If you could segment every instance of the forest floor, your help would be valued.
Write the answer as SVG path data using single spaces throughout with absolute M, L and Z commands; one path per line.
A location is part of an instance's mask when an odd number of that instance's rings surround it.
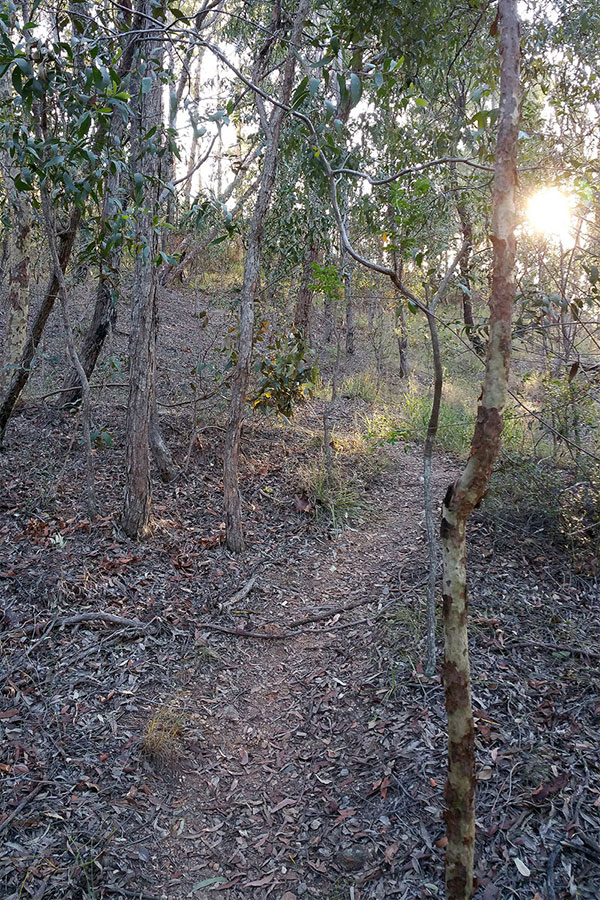
M 82 511 L 83 461 L 74 439 L 74 416 L 43 404 L 28 402 L 11 424 L 10 447 L 0 458 L 0 594 L 2 619 L 0 721 L 0 891 L 2 898 L 114 898 L 323 900 L 443 897 L 445 718 L 441 680 L 422 675 L 426 563 L 419 448 L 398 443 L 378 446 L 363 472 L 361 496 L 346 524 L 316 516 L 298 473 L 314 462 L 323 401 L 313 401 L 289 426 L 253 417 L 244 431 L 242 484 L 248 551 L 236 559 L 223 546 L 220 457 L 221 430 L 208 420 L 196 436 L 175 407 L 165 414 L 165 433 L 182 473 L 172 485 L 154 484 L 154 534 L 142 545 L 129 542 L 116 525 L 122 493 L 122 440 L 94 455 L 102 514 L 91 523 Z M 477 752 L 477 868 L 479 900 L 600 898 L 600 882 L 600 629 L 598 580 L 574 573 L 564 553 L 521 523 L 489 517 L 484 504 L 470 525 L 470 621 Z M 103 392 L 102 422 L 108 435 L 123 434 L 123 392 Z M 338 442 L 349 436 L 362 401 L 340 399 L 333 412 Z M 459 469 L 456 460 L 436 456 L 436 496 L 440 497 Z M 360 464 L 350 453 L 344 464 L 350 473 Z

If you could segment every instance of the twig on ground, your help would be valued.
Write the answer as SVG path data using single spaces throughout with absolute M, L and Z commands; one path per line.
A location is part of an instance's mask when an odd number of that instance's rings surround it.
M 329 619 L 334 616 L 367 604 L 378 602 L 372 597 L 363 598 L 348 604 L 316 613 L 291 622 L 289 627 L 293 628 L 312 623 Z
M 284 640 L 290 638 L 296 637 L 304 633 L 303 631 L 271 633 L 250 631 L 239 628 L 232 628 L 204 622 L 197 624 L 198 629 L 206 629 L 235 636 L 272 640 Z
M 34 799 L 44 786 L 47 786 L 48 782 L 46 781 L 40 781 L 34 788 L 18 805 L 7 817 L 4 821 L 0 823 L 0 832 L 7 828 L 14 818 Z
M 250 594 L 256 583 L 258 575 L 253 575 L 240 590 L 239 590 L 227 601 L 222 604 L 223 608 L 228 608 L 242 601 Z
M 522 647 L 530 647 L 537 649 L 561 652 L 566 652 L 583 657 L 587 657 L 600 661 L 600 652 L 564 644 L 524 640 L 506 642 L 505 647 L 511 648 Z
M 556 889 L 554 877 L 554 871 L 555 865 L 562 848 L 561 845 L 561 841 L 558 840 L 548 858 L 547 865 L 547 876 L 548 896 L 548 900 L 557 900 L 556 895 Z

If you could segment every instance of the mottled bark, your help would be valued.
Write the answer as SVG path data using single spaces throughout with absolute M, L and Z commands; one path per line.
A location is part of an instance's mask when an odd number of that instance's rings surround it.
M 145 190 L 143 203 L 136 211 L 136 252 L 131 305 L 131 327 L 129 343 L 129 392 L 126 423 L 126 483 L 121 523 L 126 535 L 135 540 L 145 537 L 149 528 L 151 497 L 149 443 L 156 341 L 157 311 L 157 269 L 154 261 L 159 246 L 153 219 L 158 209 L 158 189 L 159 161 L 158 152 L 142 137 L 152 128 L 162 123 L 162 88 L 159 76 L 162 59 L 162 44 L 150 35 L 143 45 L 143 54 L 137 61 L 139 77 L 152 77 L 152 87 L 139 97 L 133 125 L 136 166 L 137 171 L 145 177 Z M 141 0 L 141 10 L 149 16 L 153 14 L 152 0 Z
M 331 343 L 335 333 L 335 328 L 334 324 L 337 313 L 336 304 L 329 295 L 325 295 L 324 302 L 324 339 L 325 343 Z
M 260 186 L 249 231 L 240 303 L 240 326 L 236 365 L 234 369 L 224 450 L 224 499 L 227 547 L 238 553 L 244 549 L 241 508 L 238 480 L 240 439 L 248 384 L 253 345 L 254 299 L 259 276 L 265 217 L 270 203 L 277 170 L 279 139 L 284 110 L 277 106 L 267 115 L 263 100 L 256 94 L 255 99 L 266 141 L 262 162 Z M 300 0 L 294 17 L 287 58 L 284 65 L 280 95 L 282 102 L 287 105 L 291 96 L 296 58 L 295 53 L 310 6 L 310 0 Z M 253 73 L 255 83 L 264 77 L 264 69 L 279 29 L 279 16 L 274 15 L 272 33 L 268 36 Z
M 471 698 L 467 621 L 466 558 L 466 527 L 469 516 L 486 491 L 500 444 L 510 359 L 512 316 L 515 292 L 515 202 L 517 139 L 520 116 L 520 85 L 519 74 L 520 48 L 517 0 L 499 0 L 501 72 L 499 127 L 496 149 L 493 200 L 492 242 L 494 251 L 486 368 L 469 460 L 458 479 L 448 490 L 444 499 L 441 532 L 443 552 L 443 603 L 445 652 L 443 675 L 448 721 L 448 776 L 445 791 L 447 836 L 446 865 L 446 890 L 448 900 L 471 900 L 473 893 L 473 873 L 475 830 L 475 807 L 474 734 Z
M 31 212 L 27 201 L 7 185 L 7 195 L 11 199 L 10 210 L 11 228 L 8 243 L 8 272 L 6 296 L 7 306 L 7 315 L 4 356 L 0 382 L 3 388 L 7 386 L 18 366 L 27 340 L 27 327 L 29 311 L 29 287 Z M 4 177 L 10 180 L 10 173 Z

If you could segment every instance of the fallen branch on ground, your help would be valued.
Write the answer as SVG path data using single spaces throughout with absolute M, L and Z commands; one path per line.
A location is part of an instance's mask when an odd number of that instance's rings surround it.
M 227 601 L 222 604 L 225 609 L 240 602 L 246 598 L 255 586 L 258 575 L 253 575 L 240 590 L 239 590 Z
M 150 623 L 145 623 L 138 619 L 129 619 L 104 612 L 89 612 L 56 619 L 50 622 L 37 623 L 21 627 L 7 636 L 12 637 L 22 634 L 34 633 L 39 629 L 47 628 L 47 634 L 51 630 L 62 627 L 76 625 L 89 622 L 102 622 L 119 626 L 126 628 L 130 628 L 142 631 L 147 630 Z
M 535 641 L 521 640 L 507 642 L 505 646 L 510 648 L 519 647 L 531 647 L 537 649 L 547 650 L 555 652 L 567 652 L 577 656 L 586 657 L 600 661 L 600 652 L 594 651 L 589 649 L 576 647 L 564 644 Z

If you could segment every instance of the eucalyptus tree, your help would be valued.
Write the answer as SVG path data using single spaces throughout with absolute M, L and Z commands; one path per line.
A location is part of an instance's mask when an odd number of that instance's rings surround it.
M 123 29 L 131 35 L 116 53 L 119 41 L 109 29 L 101 28 L 94 19 L 86 19 L 85 41 L 74 24 L 70 12 L 61 10 L 52 20 L 53 29 L 45 29 L 44 6 L 39 6 L 36 23 L 20 22 L 18 28 L 7 27 L 5 17 L 1 64 L 10 76 L 15 98 L 15 117 L 3 119 L 0 139 L 3 147 L 20 171 L 15 187 L 39 207 L 39 186 L 41 182 L 48 186 L 53 206 L 60 223 L 57 251 L 62 271 L 66 271 L 83 216 L 100 205 L 101 189 L 106 171 L 110 167 L 108 138 L 114 113 L 127 117 L 129 95 L 121 90 L 121 81 L 130 69 L 137 37 L 119 13 L 112 24 L 118 33 Z M 59 292 L 59 279 L 53 268 L 20 357 L 0 403 L 0 441 L 4 436 L 7 424 L 29 376 L 39 343 Z M 44 108 L 47 121 L 42 123 L 42 137 L 37 136 L 32 117 L 34 103 Z
M 27 325 L 29 310 L 30 252 L 33 210 L 27 194 L 19 189 L 20 168 L 5 143 L 0 149 L 0 173 L 7 203 L 6 214 L 8 221 L 8 232 L 5 245 L 7 253 L 7 276 L 6 299 L 7 314 L 4 353 L 0 375 L 0 389 L 5 387 L 18 364 L 27 338 Z M 0 80 L 0 99 L 2 120 L 7 124 L 13 119 L 13 88 L 10 69 L 7 68 Z M 1 20 L 2 32 L 13 38 L 16 24 L 16 9 L 7 6 Z M 25 6 L 22 10 L 23 21 L 18 24 L 23 25 L 27 18 L 27 10 Z
M 134 151 L 132 155 L 135 166 L 133 181 L 135 189 L 135 263 L 131 305 L 131 326 L 129 344 L 129 391 L 126 425 L 126 482 L 121 524 L 126 534 L 133 539 L 143 538 L 149 527 L 151 500 L 150 459 L 151 420 L 156 408 L 154 403 L 158 309 L 158 273 L 156 262 L 159 251 L 159 202 L 161 190 L 161 157 L 164 153 L 164 135 L 162 114 L 164 37 L 160 19 L 165 9 L 157 10 L 152 0 L 139 0 L 140 26 L 144 33 L 135 61 L 137 75 L 136 94 L 134 101 Z
M 277 170 L 280 132 L 286 108 L 292 95 L 297 52 L 304 24 L 310 9 L 310 0 L 299 0 L 292 23 L 283 20 L 281 7 L 275 2 L 272 11 L 272 19 L 252 67 L 252 83 L 265 89 L 268 85 L 268 72 L 275 58 L 281 71 L 277 103 L 268 110 L 264 97 L 255 92 L 254 98 L 264 138 L 264 149 L 261 168 L 261 179 L 247 240 L 243 279 L 239 305 L 239 336 L 232 385 L 224 450 L 224 498 L 227 546 L 236 553 L 244 549 L 240 498 L 238 480 L 240 439 L 248 387 L 253 343 L 254 311 L 255 294 L 258 286 L 265 218 L 270 204 Z M 286 41 L 284 54 L 278 45 L 283 37 Z

